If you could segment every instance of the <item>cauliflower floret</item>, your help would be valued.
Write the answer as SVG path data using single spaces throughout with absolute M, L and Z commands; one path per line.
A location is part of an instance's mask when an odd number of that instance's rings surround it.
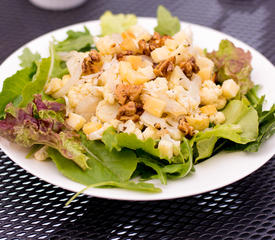
M 240 86 L 232 79 L 227 79 L 229 80 L 225 80 L 222 85 L 222 93 L 225 98 L 228 99 L 234 98 L 236 96 L 240 89 Z
M 218 100 L 219 96 L 220 96 L 222 95 L 222 91 L 220 87 L 221 86 L 216 85 L 213 81 L 209 80 L 207 80 L 203 82 L 202 87 L 200 91 L 201 103 L 203 105 L 215 104 Z
M 213 121 L 215 125 L 222 124 L 225 120 L 225 114 L 224 116 L 223 112 L 216 112 L 215 114 L 210 116 L 210 120 L 212 123 Z
M 226 104 L 226 102 L 227 102 L 225 97 L 224 96 L 220 96 L 217 101 L 216 104 L 215 103 L 217 109 L 219 110 L 224 108 Z

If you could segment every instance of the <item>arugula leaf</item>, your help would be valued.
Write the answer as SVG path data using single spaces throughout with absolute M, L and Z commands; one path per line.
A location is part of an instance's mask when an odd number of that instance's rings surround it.
M 39 61 L 41 57 L 39 53 L 35 52 L 37 53 L 32 53 L 29 48 L 24 48 L 23 52 L 21 53 L 23 54 L 18 57 L 21 61 L 20 66 L 24 68 L 27 67 L 31 67 L 33 63 Z
M 100 18 L 101 32 L 102 36 L 109 35 L 115 33 L 121 33 L 123 32 L 133 25 L 134 25 L 137 23 L 137 19 L 135 15 L 133 14 L 112 14 L 112 12 L 108 11 L 106 11 Z
M 38 94 L 42 92 L 45 85 L 48 79 L 49 75 L 51 59 L 49 58 L 44 58 L 38 63 L 37 70 L 37 71 L 32 81 L 25 84 L 24 88 L 22 90 L 22 99 L 19 104 L 19 107 L 25 107 L 28 103 L 32 101 L 34 94 Z
M 154 29 L 154 30 L 162 35 L 167 35 L 172 36 L 178 32 L 180 31 L 180 22 L 178 18 L 177 17 L 173 17 L 169 11 L 164 6 L 160 5 L 159 4 L 157 11 L 157 18 L 158 24 Z
M 7 104 L 13 101 L 18 97 L 20 96 L 22 92 L 26 85 L 30 83 L 34 74 L 36 70 L 36 66 L 32 65 L 31 67 L 28 67 L 18 71 L 15 74 L 8 78 L 4 81 L 2 90 L 0 94 L 0 118 L 1 118 L 5 115 L 4 111 Z
M 55 46 L 55 50 L 58 52 L 69 52 L 73 50 L 80 51 L 84 52 L 90 50 L 93 43 L 93 38 L 86 26 L 84 26 L 84 32 L 79 31 L 75 31 L 71 30 L 67 31 L 67 37 L 65 40 L 58 42 L 57 43 Z
M 227 40 L 221 40 L 218 51 L 214 51 L 210 53 L 206 53 L 207 57 L 211 59 L 215 64 L 218 82 L 222 83 L 224 81 L 231 78 L 237 82 L 240 87 L 240 91 L 242 95 L 246 94 L 249 89 L 254 86 L 252 80 L 251 82 L 250 74 L 252 70 L 251 61 L 252 57 L 249 51 L 246 52 L 242 49 L 235 46 L 231 41 Z
M 65 176 L 72 180 L 80 183 L 89 187 L 109 186 L 125 188 L 127 189 L 154 192 L 160 192 L 160 188 L 155 188 L 153 184 L 145 183 L 137 183 L 129 181 L 130 178 L 136 168 L 137 160 L 135 153 L 133 151 L 125 149 L 120 152 L 114 150 L 110 152 L 105 148 L 104 144 L 98 141 L 88 141 L 84 135 L 82 135 L 82 142 L 86 149 L 89 157 L 88 162 L 87 160 L 88 167 L 85 171 L 81 170 L 76 164 L 64 157 L 57 151 L 54 149 L 49 149 L 48 152 L 49 155 L 55 163 L 59 171 Z

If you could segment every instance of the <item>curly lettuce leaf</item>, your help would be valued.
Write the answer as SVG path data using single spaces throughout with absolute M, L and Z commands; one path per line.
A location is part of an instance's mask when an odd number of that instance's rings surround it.
M 83 32 L 79 31 L 75 31 L 71 30 L 67 31 L 67 37 L 65 40 L 57 42 L 55 45 L 55 50 L 58 52 L 69 52 L 75 50 L 84 52 L 90 50 L 93 43 L 93 37 L 90 33 L 90 32 L 86 26 L 84 26 L 84 30 Z
M 34 63 L 40 60 L 41 57 L 39 53 L 35 52 L 37 53 L 32 53 L 29 48 L 24 48 L 22 54 L 18 57 L 20 60 L 21 61 L 20 66 L 24 68 L 27 67 L 31 67 L 33 63 Z
M 128 148 L 133 150 L 137 150 L 140 149 L 152 155 L 161 159 L 164 159 L 171 163 L 182 163 L 184 159 L 180 156 L 175 156 L 170 159 L 166 157 L 161 155 L 157 147 L 158 142 L 154 140 L 151 138 L 149 138 L 143 141 L 143 140 L 138 139 L 136 135 L 132 133 L 133 134 L 123 133 L 117 133 L 115 129 L 113 127 L 109 127 L 109 128 L 105 130 L 102 137 L 102 140 L 109 151 L 113 150 L 111 149 L 115 149 L 120 152 L 122 148 Z
M 157 11 L 157 20 L 158 24 L 154 29 L 154 30 L 162 35 L 167 35 L 172 36 L 178 32 L 180 31 L 180 22 L 178 18 L 171 15 L 170 11 L 165 8 L 164 6 L 160 5 L 159 4 Z
M 18 71 L 13 75 L 5 80 L 3 84 L 2 90 L 0 94 L 0 118 L 4 117 L 4 112 L 5 108 L 8 103 L 12 102 L 21 95 L 22 92 L 26 85 L 32 81 L 33 74 L 36 72 L 36 67 L 37 66 L 33 65 L 31 67 L 27 67 L 23 69 Z
M 231 41 L 227 40 L 221 40 L 218 51 L 214 51 L 210 53 L 206 53 L 207 57 L 213 61 L 215 65 L 217 77 L 217 81 L 221 83 L 227 79 L 231 79 L 235 80 L 240 87 L 240 91 L 242 95 L 246 94 L 249 89 L 253 87 L 253 82 L 251 81 L 250 74 L 252 70 L 251 61 L 252 57 L 249 51 L 246 52 L 242 49 L 235 46 Z
M 67 158 L 72 160 L 83 169 L 87 169 L 87 156 L 85 155 L 85 151 L 81 143 L 78 135 L 66 126 L 64 121 L 65 113 L 65 105 L 55 102 L 42 101 L 41 95 L 35 95 L 33 102 L 28 104 L 25 108 L 19 108 L 10 103 L 6 108 L 6 118 L 0 121 L 0 136 L 7 138 L 7 139 L 25 147 L 30 147 L 37 144 L 45 145 L 56 149 Z
M 137 23 L 137 19 L 135 15 L 133 14 L 113 14 L 112 12 L 108 11 L 106 11 L 100 18 L 101 32 L 102 36 L 109 35 L 115 33 L 121 33 L 123 32 L 133 25 L 134 25 Z

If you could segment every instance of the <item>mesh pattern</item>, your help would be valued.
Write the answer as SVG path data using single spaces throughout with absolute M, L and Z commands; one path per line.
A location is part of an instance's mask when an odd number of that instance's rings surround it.
M 244 179 L 221 189 L 192 197 L 166 201 L 142 202 L 132 202 L 108 200 L 82 196 L 74 200 L 70 207 L 64 207 L 65 202 L 74 194 L 47 183 L 27 173 L 8 158 L 4 153 L 0 152 L 0 240 L 13 239 L 113 239 L 159 239 L 218 240 L 253 239 L 270 240 L 275 238 L 275 198 L 274 175 L 275 165 L 274 158 L 257 171 Z M 274 41 L 275 37 L 275 2 L 271 0 L 262 1 L 258 0 L 215 0 L 209 1 L 201 0 L 167 1 L 161 2 L 182 20 L 209 26 L 230 34 L 246 42 L 261 52 L 271 61 L 275 63 Z M 0 63 L 4 60 L 10 53 L 28 41 L 44 33 L 60 27 L 82 21 L 97 19 L 106 9 L 110 9 L 114 12 L 131 12 L 141 16 L 154 16 L 158 1 L 97 0 L 89 1 L 83 6 L 73 10 L 61 12 L 44 11 L 31 6 L 28 1 L 10 0 L 2 0 L 0 11 Z

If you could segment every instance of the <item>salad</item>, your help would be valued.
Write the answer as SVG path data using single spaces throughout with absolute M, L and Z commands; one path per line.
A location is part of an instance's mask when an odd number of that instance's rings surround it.
M 250 52 L 237 47 L 227 39 L 222 40 L 216 51 L 210 52 L 193 44 L 192 32 L 190 28 L 181 29 L 180 20 L 160 5 L 157 11 L 157 25 L 152 34 L 137 24 L 137 16 L 130 14 L 113 14 L 107 10 L 100 18 L 101 36 L 93 36 L 85 26 L 83 31 L 68 31 L 66 40 L 61 41 L 53 40 L 49 45 L 49 57 L 44 58 L 26 48 L 20 57 L 22 69 L 4 81 L 0 97 L 0 136 L 30 149 L 28 157 L 32 156 L 39 161 L 50 160 L 54 162 L 58 170 L 65 176 L 88 187 L 114 187 L 160 193 L 161 189 L 146 181 L 152 179 L 159 179 L 161 183 L 167 184 L 167 179 L 179 179 L 195 172 L 195 165 L 222 151 L 237 151 L 256 152 L 262 143 L 268 139 L 275 131 L 275 104 L 268 110 L 263 110 L 264 96 L 258 98 L 257 93 L 259 86 L 253 84 L 250 76 L 252 69 Z

